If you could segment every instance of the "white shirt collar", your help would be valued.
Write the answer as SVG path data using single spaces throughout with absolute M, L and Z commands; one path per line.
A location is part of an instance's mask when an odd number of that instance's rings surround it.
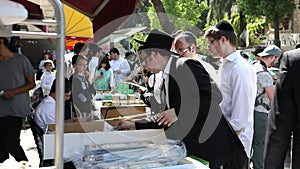
M 233 61 L 238 57 L 240 57 L 240 52 L 241 51 L 237 50 L 236 51 L 232 53 L 223 59 L 224 63 L 229 62 L 227 61 L 231 62 Z
M 170 73 L 170 69 L 172 58 L 173 57 L 170 57 L 167 63 L 163 72 L 163 78 L 166 79 L 166 76 L 167 78 Z

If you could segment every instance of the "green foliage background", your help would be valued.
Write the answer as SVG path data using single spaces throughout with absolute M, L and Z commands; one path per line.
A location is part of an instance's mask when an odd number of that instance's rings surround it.
M 201 35 L 211 26 L 222 20 L 227 20 L 231 22 L 238 36 L 240 35 L 240 12 L 241 10 L 246 17 L 247 26 L 249 33 L 250 47 L 262 41 L 261 38 L 258 38 L 254 35 L 260 35 L 263 31 L 265 26 L 269 23 L 273 21 L 275 12 L 280 17 L 284 17 L 289 14 L 296 8 L 293 0 L 220 0 L 161 0 L 170 21 L 175 26 L 176 30 L 188 30 L 193 32 L 197 37 L 197 45 L 198 53 L 208 55 L 206 39 Z M 162 29 L 155 10 L 151 1 L 152 0 L 141 0 L 139 5 L 143 7 L 147 13 L 149 20 L 149 27 L 148 32 L 152 29 Z M 131 38 L 131 42 L 136 50 L 139 44 L 136 43 L 133 39 L 145 40 L 147 33 L 138 33 Z M 236 5 L 236 11 L 232 10 L 234 5 Z

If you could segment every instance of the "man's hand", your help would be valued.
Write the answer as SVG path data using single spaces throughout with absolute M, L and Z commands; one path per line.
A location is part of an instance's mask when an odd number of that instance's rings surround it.
M 15 94 L 9 90 L 8 90 L 4 92 L 2 96 L 3 98 L 8 99 L 12 99 L 13 98 Z
M 159 125 L 163 124 L 168 126 L 169 127 L 175 122 L 179 119 L 178 118 L 175 112 L 175 109 L 173 108 L 168 110 L 167 110 L 161 113 L 161 114 L 157 120 L 158 124 Z
M 136 129 L 135 123 L 131 121 L 119 121 L 118 123 L 117 121 L 117 125 L 119 129 L 120 130 L 132 130 Z

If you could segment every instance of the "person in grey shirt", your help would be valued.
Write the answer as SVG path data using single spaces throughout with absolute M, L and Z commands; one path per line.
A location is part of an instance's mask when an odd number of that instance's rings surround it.
M 22 127 L 23 118 L 27 116 L 30 110 L 29 90 L 35 88 L 35 81 L 34 77 L 35 73 L 33 68 L 31 64 L 28 59 L 24 56 L 13 52 L 8 49 L 8 39 L 6 38 L 0 37 L 0 90 L 4 91 L 0 97 L 0 140 L 0 163 L 2 163 L 9 158 L 9 154 L 13 156 L 16 160 L 22 164 L 26 164 L 28 160 L 20 144 L 20 134 Z

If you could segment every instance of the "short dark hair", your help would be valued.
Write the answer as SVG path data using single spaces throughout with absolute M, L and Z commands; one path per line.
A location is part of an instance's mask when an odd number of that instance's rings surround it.
M 72 88 L 71 84 L 67 78 L 64 78 L 65 82 L 65 88 L 64 93 L 69 93 L 71 90 L 72 92 Z M 50 93 L 56 93 L 56 79 L 55 79 L 52 84 L 51 88 Z
M 77 61 L 78 57 L 78 54 L 77 54 L 73 56 L 72 59 L 72 65 L 75 65 Z
M 220 22 L 214 26 L 208 29 L 205 33 L 205 37 L 212 37 L 214 39 L 219 39 L 223 36 L 225 36 L 228 41 L 229 41 L 232 46 L 236 46 L 237 44 L 237 36 L 231 24 L 227 21 L 222 21 Z
M 75 54 L 79 54 L 85 45 L 84 43 L 80 42 L 76 43 L 74 46 L 74 50 L 73 50 Z
M 111 54 L 112 53 L 117 53 L 119 55 L 120 54 L 118 49 L 117 48 L 114 48 L 110 49 L 109 53 Z
M 5 37 L 0 37 L 0 39 L 2 39 L 4 43 L 5 46 L 8 47 L 9 42 L 7 38 Z

